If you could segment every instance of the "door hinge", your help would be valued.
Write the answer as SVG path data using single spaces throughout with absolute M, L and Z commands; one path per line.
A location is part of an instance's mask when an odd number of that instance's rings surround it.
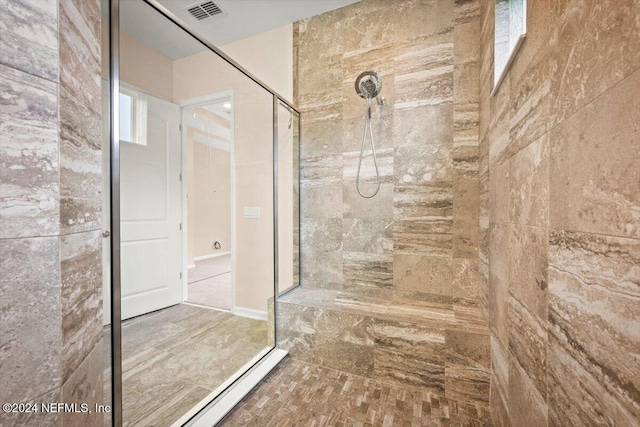
M 182 230 L 182 223 L 179 224 L 179 229 Z
M 179 124 L 179 130 L 182 131 L 182 124 Z
M 182 279 L 182 272 L 180 272 L 180 279 Z
M 179 176 L 179 180 L 182 181 L 182 175 L 180 172 Z

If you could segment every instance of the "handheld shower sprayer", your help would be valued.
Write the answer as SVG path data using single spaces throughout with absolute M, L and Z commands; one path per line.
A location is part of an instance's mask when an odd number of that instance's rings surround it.
M 373 136 L 372 125 L 372 99 L 375 98 L 378 105 L 380 106 L 384 105 L 384 98 L 379 97 L 382 87 L 382 79 L 375 71 L 365 71 L 358 76 L 355 83 L 355 89 L 357 94 L 366 100 L 367 106 L 365 121 L 364 132 L 357 172 L 356 187 L 358 194 L 364 198 L 372 198 L 379 192 L 381 184 Z M 377 186 L 375 192 L 370 195 L 364 195 L 360 189 L 360 175 L 367 137 L 367 130 L 369 131 L 370 139 L 369 138 L 376 175 L 376 182 Z

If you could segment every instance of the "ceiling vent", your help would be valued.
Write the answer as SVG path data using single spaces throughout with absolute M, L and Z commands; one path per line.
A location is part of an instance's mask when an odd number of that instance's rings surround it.
M 212 1 L 206 1 L 190 6 L 186 9 L 192 16 L 198 20 L 203 20 L 210 17 L 217 15 L 222 14 L 222 10 Z

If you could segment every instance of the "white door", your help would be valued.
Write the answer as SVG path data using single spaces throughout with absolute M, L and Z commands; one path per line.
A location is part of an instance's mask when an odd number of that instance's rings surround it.
M 180 109 L 177 105 L 149 96 L 129 91 L 134 100 L 132 120 L 143 132 L 146 127 L 146 137 L 135 128 L 131 138 L 133 142 L 121 141 L 121 268 L 122 320 L 182 302 L 181 265 L 182 261 L 181 214 L 182 210 L 180 177 L 181 170 Z

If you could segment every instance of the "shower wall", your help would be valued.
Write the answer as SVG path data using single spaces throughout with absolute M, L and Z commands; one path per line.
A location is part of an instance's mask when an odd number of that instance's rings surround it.
M 302 113 L 301 158 L 301 286 L 278 299 L 278 344 L 294 358 L 448 399 L 452 405 L 451 421 L 484 426 L 488 419 L 490 339 L 479 301 L 479 189 L 478 168 L 480 36 L 480 1 L 428 0 L 385 1 L 365 0 L 294 24 L 295 95 Z M 380 192 L 370 200 L 360 197 L 356 190 L 356 173 L 365 117 L 365 101 L 354 92 L 355 77 L 370 69 L 382 75 L 385 105 L 373 107 L 373 128 L 382 181 Z M 364 194 L 371 193 L 375 176 L 370 161 L 363 166 Z
M 34 1 L 15 0 L 3 3 L 0 15 L 0 99 L 2 118 L 0 125 L 0 343 L 0 402 L 32 402 L 103 403 L 102 293 L 101 236 L 102 177 L 101 168 L 101 114 L 100 43 L 101 21 L 100 0 Z M 5 414 L 0 414 L 0 425 L 55 425 L 102 426 L 102 414 L 51 413 Z
M 490 96 L 493 79 L 494 0 L 482 1 L 482 55 L 480 112 L 481 244 L 483 299 L 491 330 L 492 364 L 491 408 L 496 425 L 530 426 L 637 425 L 640 418 L 640 227 L 640 3 L 636 0 L 528 1 L 527 38 L 494 98 Z
M 364 295 L 385 296 L 395 292 L 419 293 L 421 298 L 428 298 L 449 304 L 476 305 L 478 294 L 478 194 L 478 118 L 480 30 L 478 1 L 411 0 L 398 2 L 363 1 L 297 23 L 294 28 L 294 43 L 297 63 L 296 94 L 302 113 L 302 287 L 342 290 Z M 366 70 L 374 70 L 382 76 L 385 105 L 373 107 L 373 129 L 382 182 L 378 195 L 370 199 L 361 198 L 356 191 L 356 174 L 365 116 L 365 101 L 355 93 L 354 84 L 357 75 Z M 365 194 L 375 190 L 372 164 L 364 160 L 363 173 Z M 454 280 L 463 276 L 468 280 Z

